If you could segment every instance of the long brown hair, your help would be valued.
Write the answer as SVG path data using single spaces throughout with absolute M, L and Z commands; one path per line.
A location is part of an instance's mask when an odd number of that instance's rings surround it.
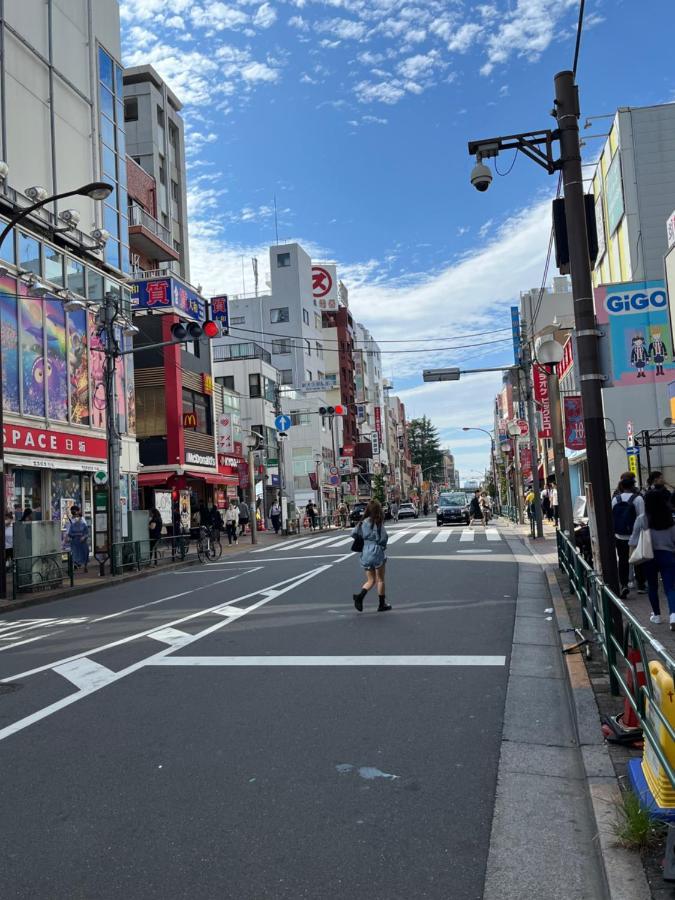
M 368 503 L 364 512 L 364 519 L 368 518 L 379 528 L 382 526 L 384 519 L 382 507 L 379 501 L 375 499 L 371 499 Z

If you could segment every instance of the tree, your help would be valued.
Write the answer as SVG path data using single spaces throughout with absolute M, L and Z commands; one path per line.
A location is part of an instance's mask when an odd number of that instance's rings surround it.
M 414 419 L 407 423 L 407 438 L 413 464 L 419 464 L 422 469 L 422 476 L 425 481 L 433 476 L 441 477 L 443 469 L 443 453 L 441 449 L 437 430 L 426 415 L 421 418 Z
M 385 494 L 384 477 L 380 472 L 379 474 L 375 474 L 372 480 L 372 498 L 380 502 L 381 504 L 385 502 Z

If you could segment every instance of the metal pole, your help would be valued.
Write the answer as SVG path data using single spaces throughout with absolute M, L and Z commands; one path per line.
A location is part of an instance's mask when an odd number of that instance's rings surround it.
M 116 368 L 117 346 L 115 336 L 115 322 L 118 312 L 116 296 L 106 292 L 102 309 L 103 321 L 103 335 L 106 370 L 106 429 L 108 448 L 110 511 L 111 559 L 114 552 L 114 546 L 122 542 L 122 519 L 120 481 L 121 455 L 121 439 L 117 411 L 116 384 Z
M 554 465 L 558 498 L 560 527 L 573 545 L 574 543 L 573 505 L 572 501 L 567 458 L 566 459 L 558 374 L 554 366 L 547 366 L 547 382 L 550 407 L 551 425 Z
M 534 403 L 531 366 L 531 356 L 530 347 L 528 341 L 523 341 L 523 362 L 521 370 L 525 383 L 525 392 L 532 471 L 532 482 L 534 497 L 534 514 L 537 538 L 543 538 L 543 522 L 541 502 L 541 490 L 539 478 L 539 470 L 537 426 Z
M 614 532 L 611 511 L 611 489 L 608 466 L 601 386 L 604 379 L 599 361 L 599 335 L 595 315 L 586 223 L 578 121 L 580 113 L 578 91 L 572 71 L 562 71 L 555 76 L 555 104 L 559 135 L 574 309 L 579 371 L 586 433 L 588 469 L 593 491 L 598 532 L 601 536 L 598 560 L 604 580 L 615 593 L 619 589 L 616 554 L 611 536 Z M 620 638 L 620 614 L 617 609 L 615 635 Z
M 322 464 L 318 459 L 316 462 L 316 472 L 317 494 L 317 498 L 319 517 L 320 521 L 321 521 L 323 514 L 322 492 L 320 476 L 320 468 Z
M 251 532 L 251 543 L 256 545 L 257 541 L 256 503 L 255 480 L 255 470 L 254 451 L 252 447 L 249 447 L 248 452 L 249 488 L 249 517 Z

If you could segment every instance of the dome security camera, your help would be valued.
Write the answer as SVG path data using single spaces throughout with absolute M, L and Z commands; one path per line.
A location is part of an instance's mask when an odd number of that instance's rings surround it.
M 479 160 L 471 172 L 471 184 L 480 192 L 485 192 L 492 182 L 493 178 L 491 170 Z

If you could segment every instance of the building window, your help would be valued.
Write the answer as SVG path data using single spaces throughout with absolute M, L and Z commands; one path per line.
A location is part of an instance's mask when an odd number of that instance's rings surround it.
M 325 374 L 321 371 L 317 371 L 317 380 L 321 381 L 324 380 L 325 376 Z
M 162 185 L 166 185 L 166 174 L 165 163 L 164 158 L 160 156 L 159 169 L 159 180 Z
M 233 375 L 229 375 L 225 376 L 220 376 L 215 378 L 216 383 L 229 390 L 235 391 L 235 383 Z
M 315 320 L 315 327 L 317 330 L 321 330 L 322 326 L 322 321 L 321 316 L 317 313 L 315 312 L 314 316 Z
M 306 309 L 303 309 L 303 322 L 307 325 L 309 326 L 310 322 L 309 313 Z
M 323 348 L 321 344 L 317 341 L 316 344 L 316 354 L 319 358 L 323 358 Z
M 271 309 L 270 313 L 270 317 L 271 323 L 275 324 L 280 323 L 289 323 L 289 307 L 284 307 L 282 308 L 277 308 Z
M 260 381 L 261 377 L 258 373 L 249 374 L 248 378 L 249 386 L 249 398 L 259 398 L 262 396 L 261 385 Z
M 305 376 L 307 381 L 312 381 L 313 379 L 313 375 L 311 370 L 305 370 Z
M 125 122 L 138 120 L 138 100 L 134 97 L 130 97 L 124 99 L 124 120 Z
M 233 325 L 244 325 L 246 321 L 246 320 L 245 316 L 240 316 L 238 317 L 232 317 L 230 320 L 230 324 Z
M 185 430 L 190 430 L 204 434 L 212 434 L 212 427 L 210 411 L 210 399 L 206 396 L 183 388 L 183 425 Z M 194 425 L 186 424 L 194 421 Z
M 292 349 L 291 343 L 291 339 L 283 339 L 279 340 L 272 340 L 272 354 L 290 354 Z
M 104 257 L 108 264 L 127 273 L 130 271 L 130 261 L 127 214 L 128 202 L 126 174 L 126 142 L 124 128 L 126 116 L 122 69 L 103 48 L 98 47 L 99 72 L 99 123 L 101 163 L 105 178 L 113 183 L 114 189 L 107 199 L 110 220 L 115 220 L 114 239 L 106 247 Z M 136 120 L 138 115 L 136 98 L 128 98 L 136 102 Z M 133 101 L 129 112 L 133 116 Z M 105 230 L 110 230 L 105 222 Z
M 173 180 L 171 182 L 171 195 L 174 202 L 178 203 L 179 199 L 179 192 L 178 183 Z
M 291 257 L 290 253 L 277 253 L 277 267 L 280 268 L 286 267 L 290 267 L 291 263 Z
M 279 370 L 281 385 L 289 385 L 293 384 L 293 369 L 284 369 Z
M 301 412 L 291 412 L 291 420 L 293 425 L 307 425 L 311 424 L 311 417 L 309 413 Z
M 161 106 L 157 105 L 157 123 L 160 128 L 164 128 L 165 118 L 164 111 Z

